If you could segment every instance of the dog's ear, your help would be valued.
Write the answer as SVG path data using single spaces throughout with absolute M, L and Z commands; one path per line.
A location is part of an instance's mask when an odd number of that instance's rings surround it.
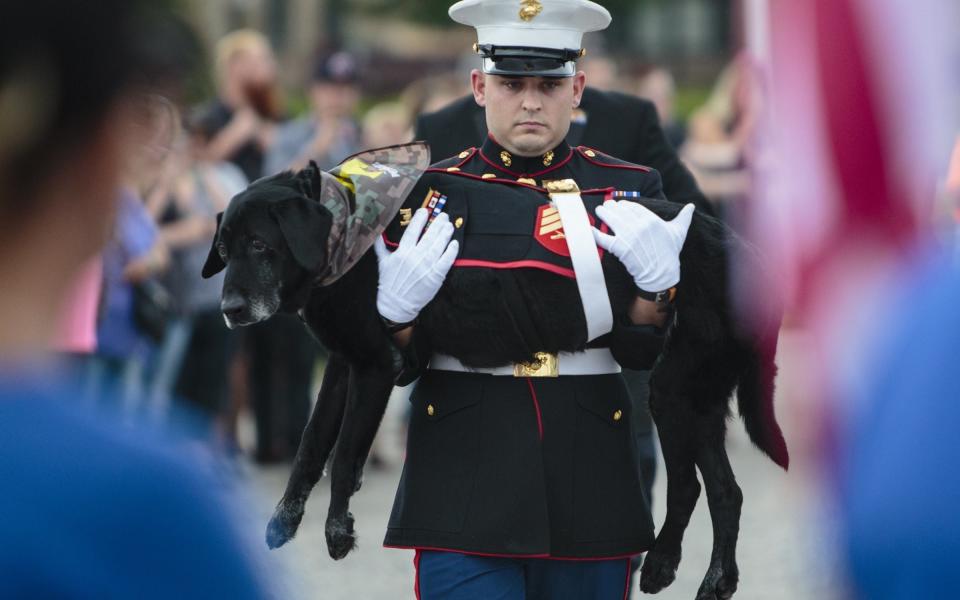
M 315 161 L 311 160 L 307 167 L 297 172 L 296 177 L 302 194 L 308 198 L 317 199 L 322 186 L 321 170 Z
M 311 272 L 318 272 L 325 264 L 327 257 L 327 241 L 332 223 L 332 215 L 328 210 L 312 199 L 298 197 L 284 200 L 271 206 L 271 212 L 278 223 L 285 240 L 295 260 L 304 268 Z
M 218 248 L 220 233 L 220 226 L 224 212 L 219 212 L 216 217 L 217 227 L 213 239 L 212 245 L 205 263 L 202 269 L 202 278 L 209 278 L 223 270 L 226 266 L 219 253 Z

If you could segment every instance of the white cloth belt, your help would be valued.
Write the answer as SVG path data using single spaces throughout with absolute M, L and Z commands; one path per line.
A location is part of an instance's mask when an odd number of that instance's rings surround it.
M 551 193 L 550 196 L 558 210 L 574 270 L 587 324 L 587 342 L 591 341 L 611 331 L 613 327 L 613 317 L 598 250 L 591 229 L 587 213 L 578 190 L 573 192 Z
M 617 373 L 621 372 L 621 368 L 614 358 L 609 348 L 593 348 L 580 352 L 562 352 L 557 355 L 558 363 L 558 375 L 591 375 Z M 452 356 L 441 354 L 434 354 L 431 359 L 428 368 L 434 370 L 476 373 L 495 375 L 514 375 L 514 365 L 486 368 L 480 368 L 468 367 Z

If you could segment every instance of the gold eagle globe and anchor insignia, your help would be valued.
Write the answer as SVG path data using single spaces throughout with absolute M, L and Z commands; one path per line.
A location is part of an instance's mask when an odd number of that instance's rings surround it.
M 543 7 L 539 0 L 521 0 L 521 7 L 519 13 L 520 18 L 525 22 L 529 22 L 541 13 L 543 9 Z

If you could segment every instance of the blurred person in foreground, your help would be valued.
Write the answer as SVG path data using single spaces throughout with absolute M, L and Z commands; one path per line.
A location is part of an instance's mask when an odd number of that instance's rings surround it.
M 72 277 L 110 238 L 125 161 L 141 140 L 135 116 L 144 86 L 176 81 L 189 59 L 182 54 L 196 45 L 190 33 L 157 3 L 140 0 L 104 0 L 94 3 L 39 0 L 2 3 L 0 28 L 0 282 L 0 429 L 0 478 L 4 485 L 0 506 L 0 598 L 176 598 L 262 598 L 268 594 L 224 508 L 210 490 L 218 484 L 190 464 L 161 435 L 122 425 L 109 412 L 84 412 L 71 381 L 58 382 L 47 352 Z
M 354 116 L 360 96 L 358 87 L 359 73 L 355 58 L 347 52 L 341 51 L 319 60 L 314 68 L 308 91 L 311 111 L 306 116 L 286 122 L 278 127 L 267 152 L 264 174 L 271 175 L 286 170 L 297 170 L 303 168 L 312 160 L 323 170 L 329 170 L 345 158 L 357 152 L 360 144 L 360 131 Z
M 889 291 L 894 298 L 890 315 L 911 314 L 909 321 L 890 319 L 891 329 L 881 339 L 868 366 L 869 382 L 856 398 L 862 408 L 842 447 L 839 486 L 843 519 L 841 532 L 855 598 L 900 600 L 955 597 L 960 580 L 960 522 L 955 515 L 960 497 L 960 481 L 953 472 L 960 455 L 957 429 L 960 418 L 960 380 L 955 373 L 960 334 L 960 265 L 943 255 L 925 255 L 899 272 L 903 287 Z
M 203 107 L 203 127 L 210 140 L 206 150 L 207 158 L 212 161 L 228 160 L 239 167 L 250 182 L 264 175 L 264 153 L 272 143 L 276 125 L 283 117 L 283 108 L 277 77 L 276 61 L 268 39 L 262 34 L 253 30 L 239 30 L 227 34 L 216 43 L 215 67 L 218 90 L 216 99 Z
M 774 263 L 778 276 L 771 286 L 741 293 L 741 306 L 761 315 L 763 296 L 783 293 L 810 349 L 801 364 L 817 433 L 816 458 L 825 471 L 827 507 L 839 509 L 837 517 L 805 523 L 811 531 L 824 526 L 846 556 L 833 558 L 829 544 L 811 549 L 816 561 L 809 570 L 849 567 L 849 587 L 843 597 L 870 600 L 954 599 L 960 586 L 960 481 L 954 473 L 960 454 L 957 354 L 960 338 L 960 276 L 934 243 L 931 204 L 960 123 L 956 100 L 960 95 L 956 58 L 960 53 L 960 5 L 950 0 L 876 0 L 867 11 L 858 0 L 771 3 L 745 37 L 766 45 L 756 82 L 763 91 L 763 111 L 754 115 L 760 127 L 749 156 L 757 193 L 748 206 L 750 240 Z

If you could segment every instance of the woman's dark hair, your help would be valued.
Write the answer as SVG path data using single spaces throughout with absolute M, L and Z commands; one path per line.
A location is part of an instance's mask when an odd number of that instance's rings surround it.
M 0 215 L 20 205 L 39 177 L 49 170 L 51 164 L 84 143 L 100 125 L 117 100 L 137 90 L 164 93 L 176 88 L 197 58 L 199 45 L 189 27 L 174 15 L 168 2 L 161 0 L 0 0 L 0 178 L 6 189 L 16 191 L 17 198 L 0 198 Z

